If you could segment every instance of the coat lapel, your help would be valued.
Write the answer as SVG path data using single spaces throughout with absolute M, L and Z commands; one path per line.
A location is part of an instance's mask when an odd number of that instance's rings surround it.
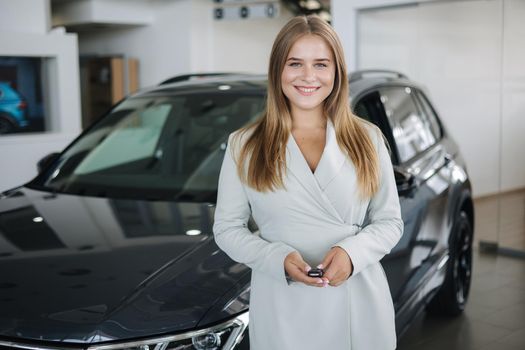
M 289 135 L 287 143 L 287 156 L 286 163 L 287 167 L 311 196 L 316 201 L 329 213 L 335 217 L 339 222 L 344 222 L 343 218 L 339 214 L 326 195 L 324 191 L 328 185 L 341 170 L 346 158 L 344 154 L 340 149 L 337 143 L 335 131 L 332 121 L 328 118 L 326 132 L 326 143 L 320 160 L 314 173 L 312 173 L 300 149 L 291 133 Z
M 332 121 L 328 118 L 326 133 L 326 141 L 325 148 L 318 165 L 315 171 L 314 175 L 322 191 L 324 191 L 329 184 L 341 170 L 346 158 L 345 154 L 342 152 L 337 143 L 335 130 Z

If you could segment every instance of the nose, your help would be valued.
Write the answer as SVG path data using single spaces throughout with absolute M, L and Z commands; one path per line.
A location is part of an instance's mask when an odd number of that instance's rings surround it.
M 309 65 L 305 65 L 304 67 L 303 74 L 303 80 L 310 82 L 316 80 L 316 76 L 314 68 Z

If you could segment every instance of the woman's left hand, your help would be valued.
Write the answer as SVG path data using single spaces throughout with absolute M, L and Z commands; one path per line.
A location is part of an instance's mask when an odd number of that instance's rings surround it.
M 321 264 L 321 268 L 324 268 L 323 280 L 329 280 L 328 284 L 331 286 L 338 286 L 344 282 L 351 274 L 353 270 L 353 265 L 351 259 L 344 249 L 338 246 L 330 249 Z

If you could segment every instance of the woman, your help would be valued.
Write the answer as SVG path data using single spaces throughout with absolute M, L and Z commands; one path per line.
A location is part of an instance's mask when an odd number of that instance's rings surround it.
M 267 102 L 265 111 L 256 121 L 230 134 L 219 178 L 217 203 L 213 230 L 217 245 L 233 259 L 252 268 L 249 333 L 251 350 L 303 350 L 325 348 L 333 350 L 390 350 L 396 347 L 394 310 L 387 280 L 379 260 L 393 248 L 400 238 L 404 229 L 391 161 L 381 131 L 374 125 L 352 114 L 349 106 L 347 73 L 340 41 L 331 27 L 316 15 L 295 17 L 288 22 L 277 35 L 271 53 L 269 65 Z M 261 236 L 253 235 L 246 226 L 251 213 L 258 226 Z M 307 272 L 313 265 L 324 269 L 324 277 L 309 277 Z

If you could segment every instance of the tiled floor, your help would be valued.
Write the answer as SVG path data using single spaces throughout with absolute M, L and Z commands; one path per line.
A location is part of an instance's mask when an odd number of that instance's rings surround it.
M 421 313 L 407 333 L 399 341 L 397 350 L 435 350 L 525 350 L 525 259 L 510 257 L 489 253 L 479 252 L 476 244 L 474 248 L 473 275 L 469 298 L 465 312 L 461 316 L 451 319 L 441 319 L 428 316 L 426 312 Z

